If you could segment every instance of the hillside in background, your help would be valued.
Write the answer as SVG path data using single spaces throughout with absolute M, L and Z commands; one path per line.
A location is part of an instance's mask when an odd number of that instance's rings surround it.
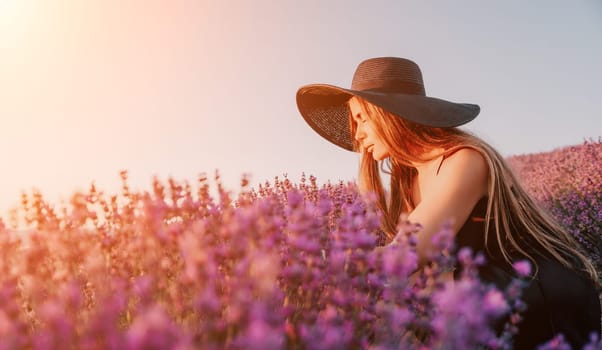
M 507 158 L 508 162 L 515 171 L 530 194 L 540 201 L 547 201 L 552 197 L 565 194 L 572 191 L 599 191 L 602 184 L 602 140 L 596 141 L 587 141 L 582 144 L 564 147 L 548 152 L 518 155 Z

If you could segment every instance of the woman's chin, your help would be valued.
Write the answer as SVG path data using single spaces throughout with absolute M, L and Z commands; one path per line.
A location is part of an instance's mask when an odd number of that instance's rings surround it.
M 375 161 L 381 161 L 387 158 L 388 156 L 389 155 L 385 155 L 379 154 L 371 153 L 372 156 Z

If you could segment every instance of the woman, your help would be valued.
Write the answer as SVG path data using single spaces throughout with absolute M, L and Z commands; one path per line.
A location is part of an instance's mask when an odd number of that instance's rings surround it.
M 534 275 L 522 295 L 528 307 L 519 326 L 519 333 L 514 340 L 515 347 L 529 349 L 548 340 L 557 333 L 561 333 L 577 349 L 586 343 L 591 332 L 600 332 L 600 303 L 597 292 L 597 273 L 590 261 L 578 250 L 572 237 L 548 214 L 537 206 L 524 191 L 500 154 L 482 140 L 455 127 L 473 120 L 480 110 L 478 105 L 457 103 L 426 96 L 421 71 L 414 62 L 403 58 L 384 57 L 369 59 L 359 64 L 354 75 L 351 90 L 321 83 L 301 87 L 297 93 L 298 108 L 309 125 L 324 138 L 345 149 L 362 153 L 359 178 L 361 191 L 377 193 L 379 207 L 383 214 L 383 230 L 386 242 L 394 239 L 400 214 L 407 212 L 409 221 L 421 223 L 417 246 L 419 266 L 423 266 L 432 250 L 430 237 L 451 219 L 457 247 L 468 246 L 485 254 L 488 263 L 479 270 L 480 279 L 504 288 L 514 276 L 512 262 L 528 258 L 534 267 Z M 390 176 L 390 193 L 387 199 L 379 174 L 379 164 L 388 166 Z

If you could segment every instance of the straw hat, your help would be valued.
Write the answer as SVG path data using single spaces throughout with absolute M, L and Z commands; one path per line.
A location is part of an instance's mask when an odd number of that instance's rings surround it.
M 474 104 L 456 103 L 432 97 L 426 96 L 421 71 L 417 64 L 408 59 L 392 57 L 379 57 L 365 60 L 358 65 L 352 80 L 351 89 L 347 89 L 327 84 L 314 84 L 302 86 L 297 92 L 296 98 L 299 111 L 308 124 L 319 134 L 331 142 L 345 149 L 353 151 L 353 141 L 349 126 L 349 111 L 346 103 L 353 96 L 358 96 L 377 106 L 397 116 L 418 124 L 435 127 L 454 127 L 467 123 L 476 117 L 480 110 L 479 106 Z

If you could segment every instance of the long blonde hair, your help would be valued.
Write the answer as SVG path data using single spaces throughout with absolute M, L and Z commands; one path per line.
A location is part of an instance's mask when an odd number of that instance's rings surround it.
M 359 179 L 361 191 L 375 193 L 377 197 L 377 204 L 383 215 L 382 229 L 384 233 L 384 241 L 390 241 L 395 236 L 400 214 L 411 212 L 415 206 L 411 196 L 412 184 L 417 172 L 411 164 L 432 160 L 442 155 L 447 156 L 462 148 L 470 148 L 479 152 L 486 161 L 489 169 L 488 198 L 485 222 L 492 223 L 498 247 L 507 263 L 512 263 L 509 248 L 534 261 L 520 242 L 526 238 L 530 239 L 545 252 L 567 267 L 584 271 L 594 281 L 598 281 L 597 271 L 587 257 L 578 250 L 576 241 L 549 213 L 535 203 L 526 192 L 501 155 L 483 140 L 469 133 L 456 128 L 439 128 L 420 125 L 395 116 L 361 98 L 357 99 L 366 116 L 373 122 L 375 132 L 390 150 L 390 157 L 380 164 L 380 169 L 390 174 L 390 195 L 386 197 L 379 170 L 379 163 L 364 151 L 361 157 Z M 443 153 L 426 158 L 421 158 L 432 149 L 444 149 Z M 490 225 L 485 225 L 484 240 L 487 248 L 487 241 Z M 350 117 L 350 129 L 353 136 L 357 127 Z M 574 256 L 578 262 L 570 261 L 567 256 Z M 355 142 L 354 148 L 359 151 L 359 145 Z

